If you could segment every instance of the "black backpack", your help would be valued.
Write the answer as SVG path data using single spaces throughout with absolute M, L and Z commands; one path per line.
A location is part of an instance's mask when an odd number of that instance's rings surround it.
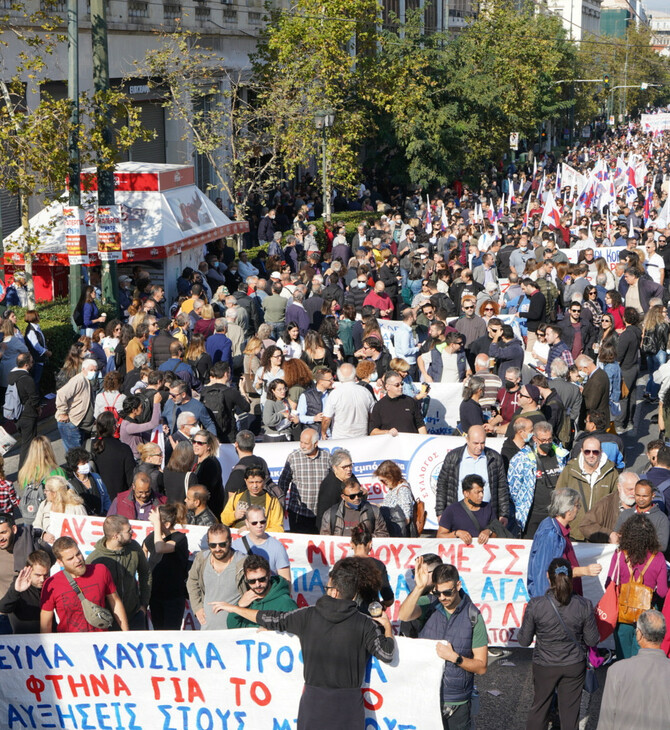
M 216 425 L 218 438 L 227 440 L 232 430 L 232 415 L 225 406 L 224 399 L 224 392 L 230 387 L 222 384 L 213 384 L 203 388 L 200 397 L 200 401 L 207 409 L 212 419 Z
M 151 395 L 145 393 L 143 390 L 136 394 L 139 398 L 142 404 L 143 409 L 136 421 L 139 424 L 147 423 L 152 419 L 154 405 L 153 400 L 153 391 Z

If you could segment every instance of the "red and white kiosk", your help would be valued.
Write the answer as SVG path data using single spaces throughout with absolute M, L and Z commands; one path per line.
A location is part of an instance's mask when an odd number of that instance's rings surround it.
M 186 266 L 194 268 L 203 260 L 204 245 L 212 241 L 248 231 L 248 223 L 231 221 L 194 183 L 194 166 L 127 162 L 118 164 L 115 169 L 115 203 L 120 208 L 121 252 L 118 261 L 119 274 L 129 273 L 134 266 L 140 264 L 149 271 L 154 282 L 164 285 L 168 302 L 176 297 L 176 279 Z M 48 301 L 67 294 L 69 261 L 65 238 L 65 226 L 62 203 L 53 203 L 31 219 L 31 229 L 39 234 L 43 242 L 34 258 L 33 267 L 37 301 Z M 100 262 L 96 232 L 97 190 L 95 169 L 85 169 L 82 174 L 82 207 L 84 211 L 89 266 L 98 266 Z M 11 282 L 13 270 L 23 266 L 24 258 L 21 252 L 21 228 L 4 239 L 7 284 Z

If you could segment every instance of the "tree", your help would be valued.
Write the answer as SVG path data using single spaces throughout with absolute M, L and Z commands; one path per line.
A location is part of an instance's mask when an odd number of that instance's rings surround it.
M 164 93 L 164 105 L 170 117 L 180 122 L 184 129 L 182 140 L 191 142 L 196 152 L 206 158 L 214 172 L 219 185 L 234 205 L 238 219 L 245 216 L 251 198 L 276 180 L 278 172 L 277 142 L 271 131 L 272 111 L 255 102 L 262 90 L 257 80 L 226 71 L 223 58 L 202 48 L 196 34 L 180 29 L 175 32 L 162 34 L 160 48 L 147 52 L 144 59 L 136 63 L 136 74 L 146 75 L 149 86 Z
M 47 79 L 48 60 L 66 39 L 59 31 L 62 19 L 48 15 L 48 10 L 24 14 L 20 25 L 14 18 L 12 23 L 0 26 L 6 32 L 11 32 L 21 46 L 14 68 L 2 70 L 6 81 L 0 82 L 0 185 L 20 198 L 22 229 L 17 251 L 23 254 L 30 308 L 35 306 L 34 284 L 32 276 L 32 264 L 46 230 L 32 230 L 29 216 L 29 200 L 35 196 L 47 203 L 59 199 L 67 179 L 68 167 L 68 148 L 66 143 L 71 128 L 69 100 L 55 100 L 47 94 L 40 92 L 39 84 Z M 139 138 L 146 137 L 147 132 L 141 127 L 138 111 L 133 108 L 128 97 L 117 89 L 91 96 L 83 94 L 80 101 L 82 111 L 79 127 L 81 160 L 84 165 L 97 159 L 98 152 L 102 151 L 112 166 L 120 151 L 128 148 Z M 110 109 L 113 119 L 117 124 L 117 134 L 112 148 L 108 149 L 101 131 Z M 36 104 L 29 104 L 29 93 L 39 99 Z M 0 44 L 8 45 L 7 39 L 0 34 Z

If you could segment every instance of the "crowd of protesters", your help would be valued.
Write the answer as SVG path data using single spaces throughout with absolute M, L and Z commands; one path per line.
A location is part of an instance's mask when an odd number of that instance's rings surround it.
M 147 628 L 180 629 L 187 599 L 203 631 L 259 624 L 310 632 L 293 619 L 289 554 L 272 533 L 284 531 L 351 537 L 352 561 L 333 571 L 332 592 L 319 601 L 347 601 L 371 616 L 395 600 L 383 564 L 371 557 L 373 538 L 419 536 L 420 508 L 398 463 L 383 459 L 374 475 L 386 491 L 382 502 L 369 501 L 348 448 L 324 449 L 323 441 L 381 435 L 425 434 L 432 383 L 463 384 L 458 428 L 463 444 L 447 453 L 436 484 L 437 536 L 482 544 L 505 536 L 532 540 L 527 578 L 530 601 L 518 641 L 525 646 L 534 639 L 535 700 L 526 727 L 545 727 L 555 688 L 562 728 L 576 728 L 588 646 L 599 644 L 591 604 L 581 596 L 581 578 L 599 574 L 600 564 L 578 565 L 574 540 L 618 544 L 607 581 L 646 585 L 649 600 L 630 622 L 622 615 L 613 630 L 618 661 L 663 644 L 661 628 L 665 612 L 670 496 L 670 449 L 665 442 L 666 419 L 670 417 L 669 218 L 670 150 L 666 137 L 644 135 L 631 126 L 563 155 L 490 171 L 479 191 L 458 182 L 427 198 L 415 192 L 386 202 L 373 185 L 348 206 L 369 213 L 351 236 L 343 223 L 325 224 L 325 246 L 317 244 L 318 229 L 305 195 L 277 192 L 258 224 L 257 239 L 269 246 L 252 258 L 221 241 L 209 244 L 199 267 L 181 272 L 174 302 L 140 265 L 119 278 L 121 317 L 108 320 L 99 305 L 100 291 L 94 275 L 72 317 L 80 332 L 56 375 L 56 419 L 67 462 L 58 465 L 48 438 L 37 435 L 41 378 L 51 353 L 36 310 L 26 311 L 24 331 L 11 307 L 3 313 L 0 377 L 5 417 L 15 421 L 21 459 L 16 483 L 0 480 L 0 630 L 8 633 Z M 463 591 L 455 568 L 428 554 L 417 563 L 416 586 L 400 606 L 401 634 L 443 640 L 436 651 L 446 661 L 441 700 L 445 728 L 469 728 L 474 675 L 486 672 L 489 645 L 481 614 Z M 53 512 L 104 516 L 104 535 L 86 560 L 76 542 L 49 530 Z M 621 435 L 638 424 L 640 398 L 659 408 L 645 415 L 660 433 L 647 447 L 649 466 L 640 475 L 630 471 Z M 295 441 L 279 478 L 274 482 L 256 444 Z M 567 165 L 585 175 L 596 165 L 599 173 L 588 205 L 577 185 L 561 186 Z M 373 640 L 359 624 L 369 652 L 388 662 L 390 627 L 381 619 Z M 179 524 L 206 526 L 208 549 L 191 556 Z M 95 603 L 110 610 L 106 627 L 95 625 L 81 607 L 73 582 Z M 150 520 L 153 531 L 141 546 L 134 541 L 129 520 Z M 233 444 L 239 459 L 226 474 L 218 458 L 220 444 Z M 16 274 L 6 302 L 20 304 L 25 282 Z M 619 249 L 611 267 L 598 253 L 602 247 Z M 505 437 L 500 451 L 486 445 L 494 436 Z M 55 560 L 65 570 L 47 578 Z M 601 722 L 603 729 L 621 726 L 613 719 Z

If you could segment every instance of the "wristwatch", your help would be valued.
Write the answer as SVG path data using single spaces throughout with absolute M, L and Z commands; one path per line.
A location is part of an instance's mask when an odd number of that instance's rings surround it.
M 457 658 L 454 663 L 456 664 L 454 665 L 460 666 L 463 662 L 463 656 L 459 654 L 457 657 Z

